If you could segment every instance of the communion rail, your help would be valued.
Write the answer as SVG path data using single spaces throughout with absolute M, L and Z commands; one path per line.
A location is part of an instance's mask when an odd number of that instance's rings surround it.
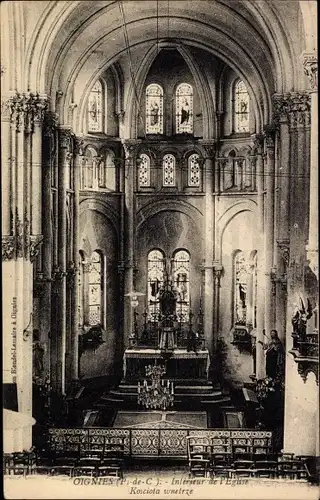
M 188 459 L 188 438 L 192 436 L 202 441 L 207 439 L 215 453 L 226 452 L 233 455 L 242 454 L 267 454 L 272 453 L 273 449 L 272 431 L 241 429 L 237 430 L 221 429 L 184 429 L 178 428 L 162 429 L 149 428 L 137 429 L 113 428 L 96 428 L 50 428 L 48 445 L 52 452 L 92 451 L 96 449 L 118 444 L 123 450 L 124 456 L 133 458 L 137 457 L 151 458 L 162 457 L 182 459 Z

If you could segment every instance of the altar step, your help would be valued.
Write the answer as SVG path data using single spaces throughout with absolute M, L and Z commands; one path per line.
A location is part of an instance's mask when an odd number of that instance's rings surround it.
M 174 393 L 175 407 L 202 407 L 207 405 L 211 407 L 213 405 L 230 403 L 230 398 L 229 394 L 224 393 L 219 386 L 213 386 L 208 381 L 203 385 L 174 385 Z M 121 383 L 117 389 L 113 389 L 102 395 L 94 405 L 97 409 L 105 407 L 108 408 L 133 408 L 137 406 L 137 384 L 133 384 Z

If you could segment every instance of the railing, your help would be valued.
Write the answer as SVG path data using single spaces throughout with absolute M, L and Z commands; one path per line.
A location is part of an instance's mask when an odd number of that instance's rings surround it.
M 247 430 L 241 429 L 237 430 L 221 429 L 184 429 L 180 428 L 168 429 L 157 429 L 153 428 L 147 429 L 103 428 L 50 428 L 49 433 L 49 445 L 52 451 L 74 451 L 78 449 L 85 450 L 93 450 L 95 447 L 120 444 L 123 446 L 125 456 L 138 457 L 173 457 L 187 459 L 188 455 L 187 441 L 192 437 L 196 440 L 203 440 L 215 443 L 218 452 L 220 446 L 234 453 L 238 452 L 238 448 L 244 448 L 248 450 L 260 450 L 259 453 L 265 453 L 272 448 L 272 431 Z

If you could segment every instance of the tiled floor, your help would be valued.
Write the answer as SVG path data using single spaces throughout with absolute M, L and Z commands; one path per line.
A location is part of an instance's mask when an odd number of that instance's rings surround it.
M 4 480 L 5 499 L 54 499 L 102 499 L 106 500 L 129 499 L 176 499 L 183 498 L 219 500 L 239 499 L 270 500 L 319 500 L 319 488 L 305 482 L 285 481 L 263 479 L 215 480 L 198 478 L 190 479 L 186 468 L 180 468 L 142 467 L 137 466 L 125 472 L 123 480 L 118 480 L 106 478 L 77 478 L 41 476 L 29 476 L 25 479 L 18 476 L 6 476 Z

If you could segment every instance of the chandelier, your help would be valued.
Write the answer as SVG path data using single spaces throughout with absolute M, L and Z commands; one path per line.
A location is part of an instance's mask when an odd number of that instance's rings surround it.
M 138 404 L 145 406 L 148 409 L 161 409 L 165 411 L 168 407 L 173 406 L 174 398 L 174 389 L 173 382 L 163 380 L 161 378 L 166 372 L 165 366 L 160 365 L 148 365 L 146 368 L 146 376 L 151 378 L 151 384 L 150 386 L 145 378 L 142 385 L 138 381 Z

